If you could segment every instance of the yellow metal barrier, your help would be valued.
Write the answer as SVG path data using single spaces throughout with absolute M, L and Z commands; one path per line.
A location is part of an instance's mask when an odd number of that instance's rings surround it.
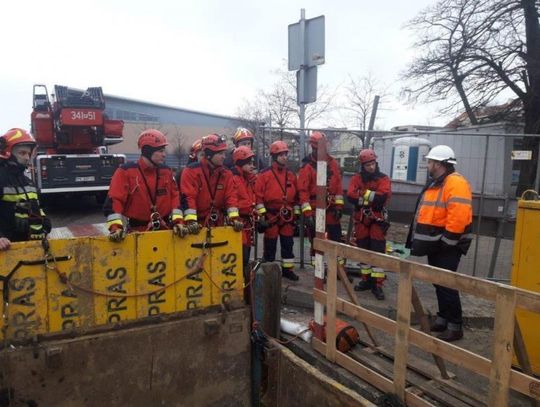
M 511 282 L 514 286 L 540 293 L 540 200 L 528 200 L 520 199 L 518 204 L 513 255 L 513 264 Z M 540 314 L 528 311 L 517 309 L 516 316 L 520 326 L 532 369 L 535 374 L 540 374 Z M 514 364 L 518 364 L 514 357 Z
M 227 228 L 213 228 L 210 235 L 205 228 L 197 235 L 181 239 L 166 231 L 130 234 L 122 243 L 110 243 L 106 237 L 93 237 L 57 240 L 50 240 L 50 249 L 47 257 L 40 242 L 25 242 L 13 244 L 10 250 L 0 253 L 0 293 L 2 297 L 2 317 L 0 321 L 0 340 L 25 340 L 40 334 L 113 323 L 209 306 L 243 298 L 243 281 L 241 251 L 241 234 Z

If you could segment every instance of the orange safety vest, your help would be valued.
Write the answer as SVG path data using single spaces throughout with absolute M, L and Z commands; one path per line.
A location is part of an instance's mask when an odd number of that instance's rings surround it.
M 421 196 L 413 225 L 411 254 L 419 256 L 425 255 L 439 251 L 443 245 L 454 246 L 459 248 L 464 255 L 468 252 L 472 239 L 472 197 L 471 188 L 468 182 L 461 174 L 454 172 L 431 183 Z

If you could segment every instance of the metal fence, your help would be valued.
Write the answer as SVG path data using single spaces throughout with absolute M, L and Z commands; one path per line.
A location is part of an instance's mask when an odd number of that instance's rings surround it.
M 462 259 L 459 272 L 483 278 L 505 281 L 510 279 L 514 229 L 517 204 L 516 190 L 520 165 L 514 158 L 528 158 L 526 153 L 519 154 L 524 138 L 539 136 L 522 134 L 520 128 L 514 124 L 504 123 L 471 127 L 458 130 L 435 128 L 419 131 L 413 127 L 392 131 L 370 131 L 343 129 L 305 129 L 304 144 L 307 152 L 309 136 L 314 130 L 323 131 L 329 140 L 329 153 L 338 160 L 342 169 L 344 189 L 347 189 L 350 177 L 357 171 L 357 155 L 363 147 L 362 139 L 370 139 L 370 146 L 377 153 L 380 170 L 392 178 L 393 195 L 389 205 L 390 221 L 394 224 L 390 232 L 394 238 L 403 240 L 407 227 L 413 216 L 417 198 L 427 178 L 427 161 L 424 157 L 431 146 L 446 144 L 454 149 L 458 163 L 455 169 L 468 179 L 473 189 L 474 241 L 468 254 Z M 291 128 L 261 127 L 257 133 L 255 148 L 258 152 L 259 160 L 269 164 L 268 146 L 274 141 L 281 139 L 289 143 L 291 169 L 297 170 L 301 163 L 301 128 Z M 301 264 L 305 264 L 304 241 L 300 239 Z M 535 186 L 537 190 L 540 179 L 537 171 Z

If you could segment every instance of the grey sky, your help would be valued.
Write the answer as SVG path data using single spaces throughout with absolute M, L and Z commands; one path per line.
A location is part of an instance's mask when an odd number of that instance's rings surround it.
M 0 73 L 3 107 L 0 117 L 0 132 L 14 126 L 29 127 L 33 83 L 58 84 L 76 87 L 102 86 L 105 93 L 204 111 L 233 115 L 243 99 L 254 97 L 259 88 L 268 88 L 276 78 L 270 72 L 279 67 L 287 54 L 287 25 L 298 21 L 301 7 L 305 8 L 307 19 L 323 14 L 326 18 L 326 64 L 319 69 L 319 83 L 334 87 L 344 83 L 349 75 L 360 76 L 371 72 L 378 80 L 391 84 L 391 91 L 399 90 L 398 75 L 412 55 L 411 38 L 402 28 L 404 23 L 433 0 L 419 0 L 379 2 L 362 0 L 350 1 L 259 1 L 229 0 L 171 1 L 167 0 L 135 1 L 52 1 L 5 1 L 0 3 L 0 36 L 2 55 Z M 443 124 L 445 119 L 437 118 L 433 107 L 421 106 L 411 109 L 393 101 L 391 110 L 383 111 L 377 124 L 380 129 L 402 124 Z

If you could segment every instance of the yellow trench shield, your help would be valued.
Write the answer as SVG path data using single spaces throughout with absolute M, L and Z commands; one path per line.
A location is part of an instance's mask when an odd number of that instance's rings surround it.
M 199 235 L 179 238 L 169 231 L 130 234 L 122 243 L 112 243 L 105 237 L 92 237 L 50 240 L 50 249 L 47 256 L 40 242 L 23 242 L 13 244 L 9 251 L 0 252 L 0 292 L 2 299 L 0 325 L 0 339 L 5 340 L 25 341 L 41 334 L 65 331 L 149 317 L 216 305 L 243 298 L 241 234 L 233 231 L 229 226 L 209 230 L 203 229 Z

